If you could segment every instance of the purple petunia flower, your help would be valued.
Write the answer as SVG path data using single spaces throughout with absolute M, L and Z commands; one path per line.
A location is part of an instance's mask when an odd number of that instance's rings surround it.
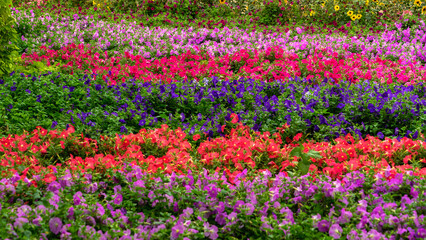
M 189 208 L 184 209 L 183 212 L 184 217 L 189 218 L 193 213 L 193 209 L 188 207 Z
M 79 191 L 75 193 L 73 197 L 74 205 L 79 205 L 83 202 L 85 202 L 85 199 L 83 198 L 83 194 Z
M 210 239 L 214 240 L 218 238 L 218 230 L 217 226 L 213 225 L 210 226 L 210 224 L 206 222 L 205 224 L 204 222 L 204 235 L 205 237 L 209 237 Z
M 175 239 L 179 238 L 180 234 L 182 234 L 185 230 L 185 228 L 183 224 L 182 223 L 178 223 L 178 224 L 173 227 L 172 226 L 171 233 L 171 239 Z
M 97 203 L 96 204 L 97 208 L 96 209 L 96 213 L 100 215 L 101 216 L 103 216 L 105 214 L 105 210 L 103 206 L 101 204 Z
M 23 224 L 24 224 L 29 222 L 27 218 L 20 217 L 15 219 L 14 228 L 21 228 Z
M 345 208 L 342 208 L 341 212 L 341 216 L 338 219 L 338 223 L 340 224 L 344 224 L 348 222 L 349 222 L 353 215 L 352 214 L 350 211 L 346 211 Z
M 49 222 L 49 226 L 51 231 L 56 235 L 59 233 L 63 225 L 63 224 L 60 218 L 56 217 L 52 218 L 51 218 Z
M 318 222 L 318 229 L 320 232 L 324 232 L 324 233 L 329 231 L 330 223 L 326 220 L 322 220 Z
M 96 220 L 91 216 L 86 216 L 84 219 L 87 224 L 93 227 L 96 226 Z
M 329 231 L 329 235 L 335 239 L 337 239 L 341 238 L 342 231 L 343 231 L 339 224 L 334 224 L 330 227 Z
M 123 199 L 122 195 L 120 194 L 116 194 L 116 195 L 113 201 L 114 204 L 119 205 L 122 203 Z
M 358 232 L 356 230 L 352 230 L 348 233 L 347 238 L 349 240 L 357 240 L 359 239 Z
M 255 208 L 253 204 L 249 203 L 246 203 L 245 206 L 247 210 L 246 215 L 252 215 L 254 211 Z

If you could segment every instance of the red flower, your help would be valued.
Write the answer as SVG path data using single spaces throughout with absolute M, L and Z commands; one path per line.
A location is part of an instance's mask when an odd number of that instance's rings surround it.
M 28 146 L 28 144 L 24 141 L 20 141 L 18 145 L 18 147 L 19 151 L 23 152 L 27 150 Z
M 43 136 L 44 136 L 48 133 L 47 130 L 39 126 L 40 127 L 36 127 L 39 129 L 39 133 Z
M 46 183 L 50 183 L 56 180 L 56 176 L 54 174 L 50 173 L 48 174 L 46 174 L 44 179 L 43 179 Z
M 202 137 L 198 134 L 197 134 L 193 136 L 193 140 L 196 141 L 197 141 Z
M 303 134 L 302 133 L 298 133 L 293 139 L 293 142 L 295 142 L 299 141 Z
M 238 122 L 239 119 L 237 114 L 233 113 L 232 113 L 230 117 L 231 117 L 231 123 L 235 123 L 234 124 Z

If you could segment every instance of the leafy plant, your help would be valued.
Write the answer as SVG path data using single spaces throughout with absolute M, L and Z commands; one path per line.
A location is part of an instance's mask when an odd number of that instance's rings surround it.
M 13 27 L 14 24 L 16 24 L 16 20 L 11 16 L 10 6 L 12 5 L 12 0 L 0 0 L 0 76 L 9 73 L 13 66 L 13 56 L 17 54 L 18 47 L 14 43 L 18 38 L 17 31 Z
M 304 147 L 302 144 L 298 147 L 296 147 L 290 152 L 290 156 L 293 157 L 295 156 L 300 158 L 302 160 L 297 163 L 298 171 L 296 175 L 297 175 L 301 176 L 305 175 L 309 172 L 309 168 L 311 164 L 310 158 L 320 159 L 322 158 L 321 154 L 318 151 L 310 150 L 306 153 L 304 151 Z M 290 174 L 289 172 L 289 175 L 294 175 L 296 174 Z

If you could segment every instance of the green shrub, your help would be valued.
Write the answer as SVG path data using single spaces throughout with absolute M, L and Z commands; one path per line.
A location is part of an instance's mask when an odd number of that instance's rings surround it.
M 13 55 L 17 54 L 16 50 L 19 50 L 13 42 L 17 40 L 18 36 L 16 31 L 12 26 L 17 22 L 11 15 L 10 7 L 12 4 L 12 0 L 0 0 L 0 76 L 9 73 L 13 66 Z

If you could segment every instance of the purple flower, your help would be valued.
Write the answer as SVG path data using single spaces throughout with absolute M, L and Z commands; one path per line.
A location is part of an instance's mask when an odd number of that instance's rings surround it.
M 73 197 L 74 205 L 79 205 L 83 202 L 85 202 L 85 200 L 82 196 L 84 195 L 79 191 L 75 193 Z
M 343 207 L 341 211 L 341 215 L 338 219 L 339 224 L 344 224 L 348 222 L 349 222 L 353 215 L 352 214 L 350 211 L 346 211 Z
M 116 196 L 114 200 L 113 201 L 114 204 L 119 205 L 122 203 L 123 199 L 122 195 L 120 194 L 116 194 Z
M 105 210 L 103 206 L 101 204 L 97 203 L 96 202 L 97 210 L 96 208 L 96 213 L 100 215 L 101 216 L 103 216 L 105 214 Z
M 382 239 L 383 235 L 381 233 L 374 229 L 372 229 L 367 233 L 366 234 L 363 232 L 362 236 L 363 234 L 362 238 L 365 239 L 378 240 Z
M 74 219 L 74 207 L 70 207 L 68 210 L 68 218 L 73 219 Z
M 59 233 L 63 225 L 63 224 L 60 218 L 56 217 L 52 218 L 51 218 L 49 222 L 49 226 L 51 231 L 56 235 Z
M 53 121 L 51 127 L 51 128 L 55 128 L 57 125 L 58 124 L 57 121 Z
M 322 220 L 318 222 L 318 229 L 320 232 L 324 232 L 324 233 L 329 231 L 330 223 L 326 220 Z
M 96 223 L 95 219 L 91 216 L 86 216 L 84 219 L 87 224 L 94 227 L 96 224 Z
M 27 218 L 24 218 L 20 217 L 15 219 L 14 228 L 21 228 L 24 223 L 28 223 L 29 222 Z
M 27 215 L 32 209 L 31 207 L 27 205 L 24 205 L 22 206 L 17 209 L 17 216 L 19 217 L 23 217 Z M 0 206 L 0 211 L 1 209 L 1 204 Z
M 120 128 L 120 132 L 123 133 L 127 132 L 128 131 L 126 127 L 125 126 L 121 126 Z
M 36 218 L 32 220 L 32 223 L 37 226 L 41 226 L 40 223 L 43 219 L 39 216 L 36 217 Z
M 51 182 L 48 186 L 47 189 L 47 190 L 52 192 L 56 194 L 59 194 L 59 190 L 61 189 L 61 185 L 56 181 Z
M 350 240 L 357 240 L 359 239 L 358 232 L 355 230 L 351 230 L 347 236 L 347 239 Z
M 339 224 L 334 224 L 330 227 L 329 231 L 329 235 L 335 239 L 337 239 L 341 238 L 342 231 L 343 231 Z
M 247 211 L 246 210 L 246 215 L 252 215 L 254 211 L 255 208 L 254 205 L 250 204 L 252 203 L 247 203 L 246 202 L 245 207 Z
M 218 234 L 217 233 L 218 229 L 217 226 L 213 225 L 210 226 L 210 224 L 206 222 L 205 224 L 204 222 L 204 236 L 214 240 L 218 238 Z
M 180 234 L 182 234 L 185 230 L 185 228 L 182 223 L 180 223 L 178 224 L 173 227 L 172 226 L 171 233 L 171 239 L 175 239 L 179 238 Z
M 189 208 L 187 208 L 183 210 L 183 214 L 185 218 L 189 218 L 193 213 L 193 209 L 188 207 Z
M 426 237 L 426 230 L 423 228 L 419 228 L 417 231 L 417 238 L 420 238 L 425 239 Z

